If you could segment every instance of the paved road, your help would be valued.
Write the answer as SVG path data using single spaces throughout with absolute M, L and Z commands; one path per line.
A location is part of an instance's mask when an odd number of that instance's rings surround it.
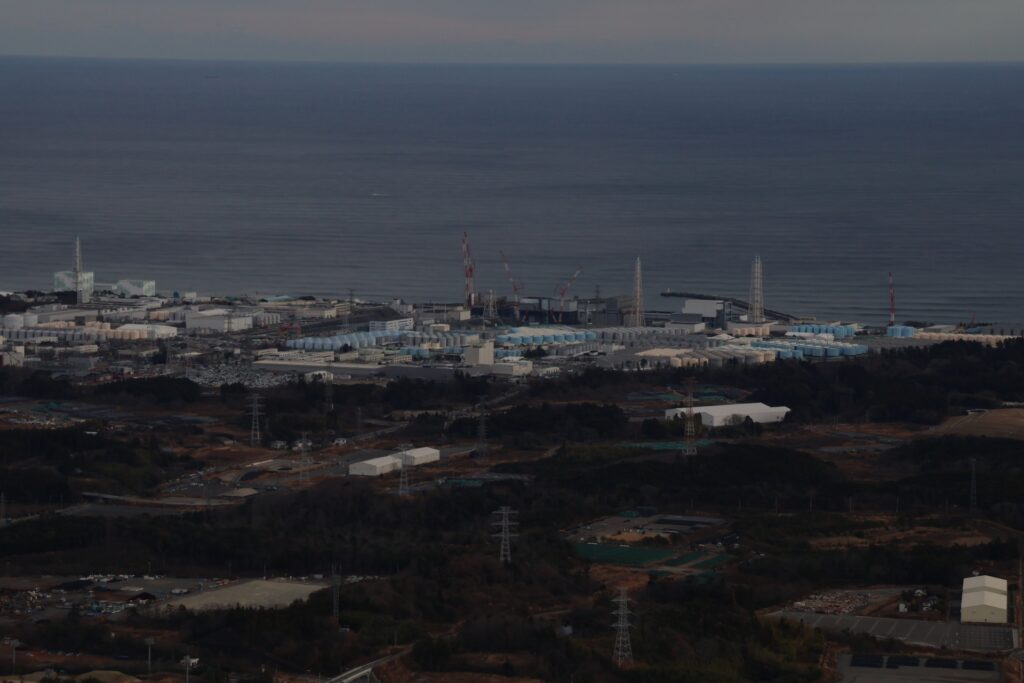
M 1018 637 L 1016 629 L 1009 626 L 990 626 L 949 622 L 859 616 L 855 615 L 833 615 L 810 612 L 781 611 L 773 614 L 774 616 L 802 622 L 809 626 L 828 631 L 848 630 L 855 633 L 863 633 L 882 639 L 896 639 L 908 644 L 928 647 L 983 652 L 999 652 L 1012 650 L 1018 646 Z

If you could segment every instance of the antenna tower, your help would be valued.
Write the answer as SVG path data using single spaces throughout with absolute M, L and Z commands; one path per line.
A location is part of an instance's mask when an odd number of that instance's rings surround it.
M 613 614 L 617 617 L 615 625 L 616 631 L 616 637 L 613 658 L 617 666 L 622 667 L 633 662 L 630 634 L 631 624 L 629 618 L 631 613 L 629 607 L 629 599 L 625 588 L 620 588 L 619 596 L 613 600 L 616 608 Z
M 765 322 L 764 307 L 763 276 L 762 264 L 760 256 L 755 255 L 751 268 L 750 299 L 749 319 L 751 323 L 759 324 Z
M 500 538 L 499 561 L 504 564 L 511 565 L 511 540 L 519 535 L 514 532 L 518 525 L 515 516 L 519 513 L 507 506 L 503 506 L 492 513 L 496 516 L 496 520 L 492 524 L 500 530 L 494 535 Z
M 889 327 L 895 326 L 896 322 L 896 299 L 893 274 L 890 270 L 888 279 L 889 285 Z
M 977 478 L 976 474 L 977 470 L 977 459 L 972 456 L 971 461 L 970 499 L 970 511 L 975 512 L 977 505 Z
M 256 447 L 261 443 L 260 420 L 261 422 L 261 403 L 262 399 L 260 395 L 254 392 L 250 396 L 251 429 L 250 440 L 251 446 Z
M 642 270 L 640 257 L 637 257 L 635 264 L 632 307 L 626 321 L 626 326 L 635 327 L 643 327 L 644 323 L 644 302 L 642 282 Z
M 687 387 L 687 410 L 685 418 L 685 430 L 684 445 L 682 453 L 685 456 L 693 456 L 697 454 L 695 422 L 695 416 L 693 407 L 694 393 L 694 389 L 696 382 L 694 378 L 688 378 L 686 383 Z
M 462 244 L 464 278 L 465 282 L 464 291 L 465 304 L 467 308 L 472 308 L 475 302 L 474 277 L 475 267 L 471 255 L 468 234 L 464 232 Z

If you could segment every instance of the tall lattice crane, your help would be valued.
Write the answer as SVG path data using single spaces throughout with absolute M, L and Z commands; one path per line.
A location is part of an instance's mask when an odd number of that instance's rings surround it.
M 561 323 L 564 315 L 564 303 L 567 293 L 582 271 L 582 266 L 577 266 L 577 267 L 570 279 L 560 287 L 558 291 L 559 301 L 559 306 L 557 322 Z
M 522 283 L 514 278 L 512 271 L 506 256 L 503 251 L 499 251 L 505 272 L 512 290 L 513 300 L 512 302 L 515 321 L 520 322 L 520 292 L 522 288 Z

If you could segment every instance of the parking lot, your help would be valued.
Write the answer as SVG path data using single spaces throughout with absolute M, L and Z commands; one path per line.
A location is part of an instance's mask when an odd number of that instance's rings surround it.
M 863 633 L 882 639 L 895 639 L 911 645 L 983 652 L 999 652 L 1017 648 L 1018 638 L 1016 629 L 1008 626 L 989 626 L 949 622 L 872 617 L 851 615 L 834 615 L 809 612 L 781 611 L 773 615 L 778 617 L 802 622 L 809 626 L 832 632 L 847 630 L 854 633 Z

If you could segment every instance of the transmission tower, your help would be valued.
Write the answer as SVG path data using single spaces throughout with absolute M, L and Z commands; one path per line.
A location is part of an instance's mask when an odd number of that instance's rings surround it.
M 620 588 L 619 596 L 613 601 L 616 607 L 613 613 L 617 618 L 614 626 L 616 630 L 616 637 L 613 658 L 617 666 L 621 667 L 633 662 L 630 634 L 631 624 L 629 618 L 631 613 L 629 607 L 629 599 L 625 588 Z
M 685 417 L 685 429 L 684 444 L 682 454 L 685 456 L 695 456 L 697 452 L 695 422 L 695 416 L 693 407 L 694 395 L 694 389 L 696 382 L 694 378 L 689 378 L 686 383 L 687 387 L 687 411 Z
M 515 520 L 516 511 L 507 506 L 503 506 L 493 513 L 497 518 L 491 525 L 498 527 L 499 531 L 494 535 L 500 538 L 500 542 L 499 561 L 504 564 L 511 565 L 511 540 L 519 535 L 514 533 L 519 523 Z
M 486 412 L 481 412 L 478 422 L 478 435 L 477 452 L 478 456 L 483 457 L 487 455 L 487 437 L 486 416 Z
M 893 274 L 890 270 L 889 275 L 889 327 L 895 326 L 896 322 L 896 299 Z
M 471 256 L 468 233 L 464 233 L 462 245 L 464 276 L 464 290 L 465 304 L 470 310 L 475 302 L 474 275 L 475 267 Z
M 977 459 L 972 456 L 971 461 L 970 499 L 970 508 L 971 512 L 975 512 L 977 505 L 977 478 L 976 474 L 977 470 Z
M 759 324 L 765 322 L 764 309 L 763 274 L 761 258 L 758 254 L 754 259 L 751 268 L 750 297 L 750 306 L 749 315 L 751 323 Z
M 262 397 L 258 394 L 254 392 L 249 395 L 249 412 L 252 417 L 252 423 L 249 429 L 249 444 L 254 447 L 259 446 L 261 441 L 260 434 L 260 419 L 262 416 L 260 412 Z
M 633 327 L 642 327 L 644 324 L 644 301 L 642 281 L 642 270 L 640 257 L 636 257 L 632 301 L 630 312 L 625 322 L 626 326 Z

